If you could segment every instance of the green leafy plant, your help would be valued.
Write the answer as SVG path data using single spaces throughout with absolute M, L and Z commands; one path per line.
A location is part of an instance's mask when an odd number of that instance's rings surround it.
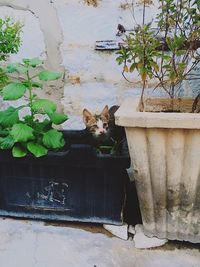
M 43 82 L 57 80 L 63 75 L 58 72 L 53 72 L 45 70 L 41 71 L 37 71 L 37 67 L 44 63 L 38 58 L 33 59 L 25 59 L 20 63 L 8 64 L 4 69 L 5 73 L 13 74 L 15 73 L 19 76 L 3 88 L 2 92 L 4 100 L 14 101 L 23 98 L 27 100 L 27 104 L 22 105 L 18 107 L 10 107 L 4 111 L 0 111 L 0 149 L 12 149 L 12 153 L 14 157 L 23 157 L 30 153 L 37 157 L 45 156 L 49 150 L 56 150 L 62 148 L 65 144 L 65 143 L 62 133 L 52 127 L 52 124 L 58 125 L 67 120 L 67 116 L 63 114 L 56 112 L 56 104 L 48 99 L 42 99 L 38 98 L 36 91 L 41 89 L 43 86 Z
M 4 72 L 3 68 L 0 67 L 0 91 L 7 83 L 8 85 L 9 79 L 8 75 Z
M 198 79 L 199 77 L 191 73 L 200 61 L 200 56 L 198 49 L 200 46 L 200 4 L 199 0 L 182 0 L 178 1 L 172 0 L 159 0 L 159 12 L 156 17 L 157 29 L 152 29 L 150 24 L 145 24 L 145 11 L 146 5 L 144 0 L 143 9 L 143 20 L 142 24 L 137 26 L 133 32 L 126 36 L 125 44 L 118 53 L 117 60 L 119 64 L 123 64 L 123 70 L 122 74 L 126 79 L 126 73 L 136 70 L 139 74 L 143 85 L 142 89 L 140 105 L 140 110 L 144 110 L 143 100 L 144 90 L 149 79 L 155 78 L 156 84 L 155 88 L 163 88 L 172 100 L 172 106 L 173 104 L 173 100 L 179 93 L 181 84 L 183 80 L 192 79 Z
M 10 54 L 17 53 L 19 49 L 21 43 L 20 32 L 21 34 L 22 25 L 19 21 L 15 22 L 10 18 L 9 17 L 5 19 L 0 19 L 0 60 L 6 60 L 8 55 Z
M 109 144 L 104 145 L 106 144 L 99 144 L 99 146 L 97 148 L 97 152 L 101 154 L 108 154 L 115 155 L 120 154 L 122 149 L 123 149 L 124 144 L 126 144 L 126 140 L 123 138 L 120 140 L 116 140 L 111 137 L 109 141 L 110 144 L 108 145 Z
M 125 73 L 131 73 L 135 70 L 137 70 L 139 75 L 142 82 L 141 105 L 143 102 L 144 90 L 146 86 L 147 80 L 152 78 L 154 71 L 158 70 L 159 68 L 158 64 L 155 58 L 158 54 L 156 47 L 157 48 L 159 44 L 158 40 L 153 36 L 153 32 L 150 28 L 150 24 L 137 27 L 135 31 L 129 34 L 126 39 L 126 46 L 122 47 L 118 53 L 117 51 L 118 56 L 117 60 L 119 64 L 123 64 L 123 70 L 122 74 L 126 79 Z M 143 110 L 143 105 L 142 108 Z
M 18 51 L 21 44 L 21 40 L 20 35 L 22 27 L 22 25 L 19 21 L 15 22 L 10 18 L 9 17 L 5 19 L 0 19 L 0 61 L 5 61 L 10 54 L 16 54 Z M 8 83 L 9 79 L 5 72 L 4 72 L 2 67 L 0 67 L 0 89 Z

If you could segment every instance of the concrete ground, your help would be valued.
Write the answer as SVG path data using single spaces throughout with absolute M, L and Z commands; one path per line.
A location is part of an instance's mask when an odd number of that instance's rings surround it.
M 162 247 L 154 249 L 136 249 L 132 240 L 125 241 L 115 237 L 110 234 L 99 225 L 68 223 L 47 223 L 35 221 L 7 219 L 0 218 L 0 267 L 170 267 L 200 267 L 200 246 L 187 243 L 177 242 L 170 242 Z

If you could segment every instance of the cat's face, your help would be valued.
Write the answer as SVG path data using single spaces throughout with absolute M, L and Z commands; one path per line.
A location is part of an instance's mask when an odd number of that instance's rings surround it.
M 83 110 L 83 120 L 85 124 L 87 129 L 94 137 L 99 138 L 99 137 L 102 138 L 107 136 L 109 132 L 109 128 L 108 125 L 110 116 L 109 115 L 109 110 L 107 105 L 106 105 L 100 114 L 97 115 L 92 113 L 86 109 Z

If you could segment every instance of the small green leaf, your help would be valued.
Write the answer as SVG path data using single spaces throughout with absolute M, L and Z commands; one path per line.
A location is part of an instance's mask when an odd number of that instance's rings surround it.
M 59 79 L 62 75 L 63 74 L 59 72 L 43 71 L 39 73 L 38 76 L 40 80 L 47 81 L 55 80 Z
M 33 88 L 43 88 L 43 84 L 41 83 L 32 81 L 31 84 Z
M 5 71 L 9 73 L 18 72 L 23 74 L 27 72 L 28 68 L 22 64 L 18 63 L 11 63 L 13 64 L 8 64 L 5 69 Z
M 17 145 L 15 145 L 12 150 L 12 153 L 13 157 L 23 157 L 27 155 L 27 151 L 23 148 Z
M 39 65 L 42 65 L 43 63 L 43 61 L 38 58 L 34 58 L 29 60 L 29 65 L 33 67 L 35 67 Z
M 33 129 L 25 124 L 21 123 L 20 123 L 13 125 L 13 126 L 10 133 L 13 138 L 15 142 L 27 142 L 27 141 L 32 139 L 34 137 L 33 133 Z
M 18 72 L 23 74 L 27 72 L 28 70 L 28 68 L 23 65 L 19 64 L 16 66 L 16 71 L 18 71 Z
M 34 81 L 23 81 L 22 83 L 26 88 L 30 87 L 37 88 L 41 88 L 44 86 L 42 84 Z
M 5 137 L 4 138 L 0 137 L 0 149 L 11 149 L 13 147 L 14 143 L 14 138 L 13 140 L 12 136 L 9 135 Z
M 25 58 L 21 60 L 23 61 L 23 63 L 27 65 L 29 65 L 30 59 Z
M 57 148 L 62 148 L 64 146 L 65 142 L 63 136 L 63 135 L 60 131 L 59 133 L 56 129 L 52 129 L 50 130 L 43 135 L 43 139 L 42 140 L 44 145 L 48 148 L 56 149 Z
M 12 64 L 8 64 L 5 69 L 5 71 L 9 73 L 13 73 L 13 72 L 17 71 L 16 64 L 16 63 Z
M 19 83 L 11 83 L 9 84 L 3 88 L 3 99 L 6 100 L 16 100 L 22 97 L 24 94 L 26 90 L 26 88 L 23 84 Z
M 167 61 L 170 61 L 171 60 L 171 56 L 164 54 L 165 55 L 160 55 L 160 57 Z
M 56 104 L 53 102 L 47 99 L 38 99 L 33 101 L 32 107 L 35 113 L 42 113 L 40 114 L 48 113 L 52 113 L 56 111 Z
M 133 72 L 137 66 L 137 64 L 136 63 L 132 63 L 132 65 L 130 67 L 130 72 Z
M 58 113 L 54 112 L 56 113 L 52 113 L 48 114 L 49 117 L 52 122 L 57 125 L 61 124 L 67 120 L 68 118 L 68 116 L 64 114 Z
M 46 155 L 47 155 L 48 151 L 48 149 L 41 145 L 33 142 L 29 142 L 27 145 L 27 149 L 36 157 L 40 157 Z
M 181 56 L 185 54 L 187 52 L 184 50 L 178 50 L 177 52 L 177 56 Z
M 11 127 L 15 124 L 19 122 L 18 110 L 17 108 L 9 107 L 8 109 L 4 111 L 0 111 L 0 125 L 2 125 L 4 127 Z

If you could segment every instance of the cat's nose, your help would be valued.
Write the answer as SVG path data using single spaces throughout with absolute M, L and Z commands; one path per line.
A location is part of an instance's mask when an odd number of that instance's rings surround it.
M 102 134 L 106 132 L 102 129 L 101 131 L 100 129 L 100 134 Z

